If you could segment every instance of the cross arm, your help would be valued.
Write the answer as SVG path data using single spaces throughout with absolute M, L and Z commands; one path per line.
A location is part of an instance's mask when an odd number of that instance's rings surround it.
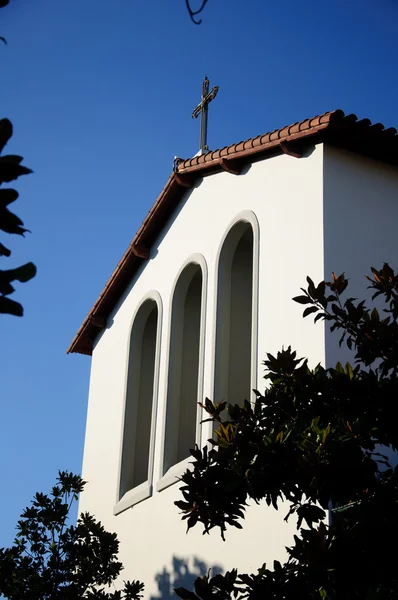
M 203 101 L 197 105 L 194 109 L 192 113 L 192 118 L 197 118 L 200 114 L 203 109 Z
M 206 104 L 213 100 L 216 96 L 218 92 L 219 88 L 219 86 L 214 86 L 211 91 L 207 94 L 203 101 L 203 103 L 207 103 Z

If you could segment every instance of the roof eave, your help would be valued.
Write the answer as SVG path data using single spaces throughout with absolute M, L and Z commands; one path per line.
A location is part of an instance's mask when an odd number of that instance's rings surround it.
M 284 145 L 287 141 L 279 139 L 266 146 L 259 146 L 242 150 L 233 155 L 233 159 L 229 159 L 224 155 L 202 164 L 184 167 L 179 167 L 177 172 L 172 173 L 165 187 L 145 219 L 90 312 L 80 328 L 68 349 L 66 353 L 79 353 L 87 355 L 92 354 L 94 340 L 106 324 L 102 325 L 104 318 L 103 314 L 109 314 L 115 307 L 125 288 L 124 282 L 126 273 L 129 282 L 143 262 L 149 258 L 149 249 L 159 232 L 158 227 L 159 221 L 169 217 L 187 190 L 200 178 L 224 171 L 228 171 L 228 161 L 240 168 L 249 163 L 259 161 L 272 156 L 289 153 Z M 288 145 L 305 138 L 307 144 L 311 141 L 315 144 L 320 130 L 325 129 L 326 125 L 322 125 L 308 135 L 298 134 L 289 139 Z M 137 248 L 148 251 L 148 256 L 144 256 L 137 252 Z M 112 294 L 112 301 L 108 303 L 109 294 Z M 119 294 L 116 288 L 120 288 Z
M 358 122 L 356 115 L 345 115 L 343 111 L 337 110 L 292 125 L 261 136 L 186 160 L 180 161 L 135 236 L 73 340 L 67 352 L 91 355 L 94 341 L 102 329 L 106 327 L 106 321 L 139 268 L 150 258 L 150 249 L 174 210 L 189 188 L 193 186 L 198 179 L 223 171 L 238 175 L 246 164 L 284 153 L 301 158 L 309 146 L 322 142 L 326 142 L 393 165 L 398 165 L 398 137 L 395 128 L 386 129 L 379 123 L 372 125 L 368 118 Z

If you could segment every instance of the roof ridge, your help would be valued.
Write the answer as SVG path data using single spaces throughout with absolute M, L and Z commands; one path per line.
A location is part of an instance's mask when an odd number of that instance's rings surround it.
M 354 117 L 357 121 L 356 115 L 345 115 L 344 111 L 340 109 L 323 113 L 314 117 L 305 119 L 289 125 L 252 137 L 248 138 L 237 143 L 232 144 L 185 159 L 178 159 L 176 166 L 177 173 L 192 166 L 206 163 L 215 159 L 237 153 L 241 150 L 264 145 L 272 141 L 284 139 L 299 132 L 306 131 L 322 125 L 334 124 L 339 122 L 346 118 Z

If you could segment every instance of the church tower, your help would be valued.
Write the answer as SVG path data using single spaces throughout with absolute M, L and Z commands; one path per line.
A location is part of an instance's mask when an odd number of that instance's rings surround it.
M 237 566 L 244 571 L 253 572 L 262 563 L 284 558 L 284 547 L 290 544 L 294 526 L 283 522 L 283 515 L 265 506 L 249 507 L 243 531 L 229 531 L 225 544 L 217 535 L 202 536 L 200 530 L 187 533 L 173 501 L 180 499 L 178 478 L 189 466 L 189 450 L 196 443 L 203 447 L 211 436 L 211 424 L 202 422 L 202 410 L 197 403 L 207 398 L 237 403 L 253 398 L 253 389 L 263 388 L 263 358 L 289 344 L 312 365 L 321 362 L 329 366 L 337 361 L 338 344 L 325 323 L 302 319 L 302 308 L 291 300 L 305 284 L 307 274 L 317 282 L 344 271 L 350 279 L 350 292 L 361 297 L 366 293 L 365 277 L 371 265 L 377 266 L 387 260 L 394 267 L 398 262 L 396 227 L 398 220 L 398 138 L 396 131 L 336 110 L 215 151 L 208 151 L 203 136 L 199 155 L 187 160 L 176 159 L 173 172 L 68 349 L 92 357 L 87 425 L 82 477 L 88 482 L 79 507 L 94 514 L 109 531 L 116 531 L 121 544 L 120 559 L 124 565 L 123 579 L 139 578 L 145 582 L 147 598 L 165 597 L 164 589 L 186 584 L 191 573 L 196 576 L 211 567 L 225 570 Z M 207 111 L 206 94 L 215 93 L 207 87 L 197 111 Z

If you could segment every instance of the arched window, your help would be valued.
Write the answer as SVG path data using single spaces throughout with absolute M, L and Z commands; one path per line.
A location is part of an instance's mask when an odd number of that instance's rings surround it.
M 153 429 L 152 424 L 157 392 L 157 353 L 159 321 L 159 309 L 158 304 L 153 298 L 145 300 L 139 309 L 134 320 L 131 332 L 129 353 L 123 438 L 119 498 L 120 499 L 129 491 L 146 484 L 147 489 L 151 484 L 152 475 Z
M 189 450 L 194 447 L 198 433 L 198 401 L 202 400 L 201 395 L 202 365 L 201 361 L 203 308 L 202 304 L 203 288 L 203 272 L 201 266 L 196 263 L 189 263 L 179 277 L 173 294 L 171 324 L 166 419 L 163 470 L 164 475 L 172 466 L 190 456 Z
M 226 399 L 231 404 L 242 404 L 245 399 L 250 400 L 253 380 L 252 332 L 253 326 L 253 276 L 254 242 L 253 229 L 251 223 L 244 221 L 239 221 L 230 230 L 223 244 L 218 264 L 216 345 L 215 368 L 215 379 L 214 400 L 218 402 Z

